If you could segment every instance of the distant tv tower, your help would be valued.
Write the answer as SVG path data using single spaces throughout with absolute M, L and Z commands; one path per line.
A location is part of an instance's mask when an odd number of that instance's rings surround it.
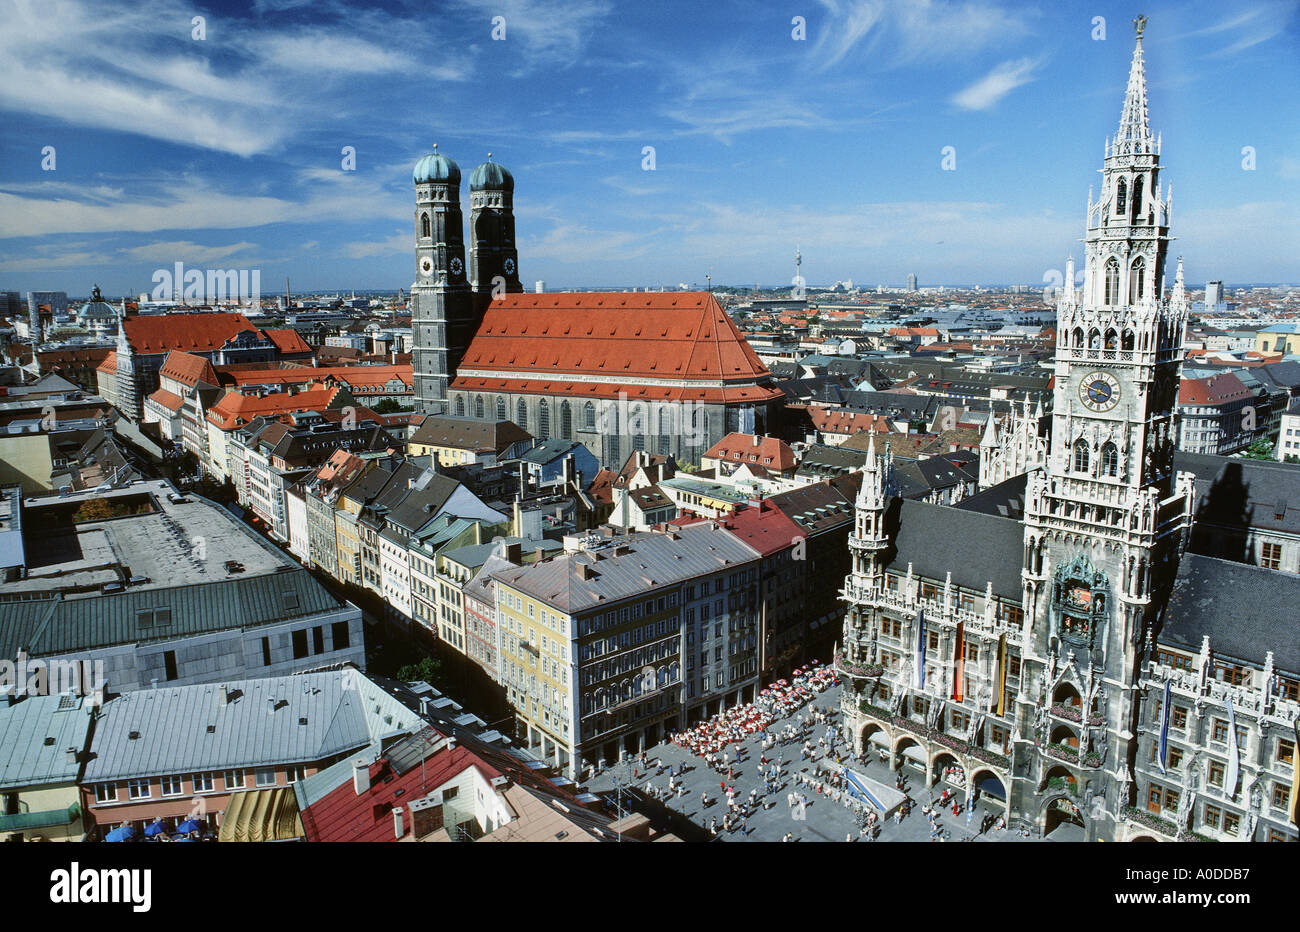
M 804 281 L 801 275 L 801 267 L 802 257 L 798 242 L 796 243 L 795 266 L 795 275 L 792 283 L 794 284 L 793 296 L 799 298 L 803 297 L 804 293 Z

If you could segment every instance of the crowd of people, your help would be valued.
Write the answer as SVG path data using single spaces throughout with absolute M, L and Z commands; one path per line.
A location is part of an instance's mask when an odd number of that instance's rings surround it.
M 705 759 L 706 763 L 726 765 L 731 757 L 728 752 L 732 745 L 740 745 L 759 734 L 764 734 L 761 750 L 768 750 L 781 740 L 789 740 L 790 734 L 773 735 L 766 732 L 774 721 L 789 716 L 814 699 L 816 695 L 839 682 L 833 669 L 815 660 L 806 666 L 795 669 L 790 680 L 781 679 L 761 691 L 754 702 L 727 709 L 685 731 L 672 735 L 673 743 Z

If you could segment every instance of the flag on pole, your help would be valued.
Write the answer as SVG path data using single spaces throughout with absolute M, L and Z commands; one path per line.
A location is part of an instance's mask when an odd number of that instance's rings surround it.
M 1292 752 L 1293 770 L 1293 776 L 1290 795 L 1290 805 L 1291 809 L 1290 816 L 1292 822 L 1300 825 L 1300 717 L 1292 723 L 1295 734 L 1295 741 Z
M 956 650 L 955 671 L 952 698 L 959 703 L 963 700 L 964 668 L 964 623 L 959 620 L 956 631 Z
M 1005 695 L 1008 664 L 1007 649 L 1007 636 L 1005 632 L 999 636 L 998 644 L 996 680 L 996 711 L 999 718 L 1005 715 Z
M 927 633 L 923 609 L 917 612 L 917 636 L 914 657 L 915 670 L 914 675 L 914 685 L 917 690 L 922 690 L 924 686 L 924 671 Z
M 1229 756 L 1227 772 L 1225 780 L 1225 788 L 1230 799 L 1235 797 L 1239 771 L 1239 750 L 1235 725 L 1235 716 L 1231 699 L 1229 696 L 1226 700 L 1228 717 L 1229 741 Z
M 1170 716 L 1171 692 L 1171 679 L 1166 679 L 1164 686 L 1161 715 L 1161 724 L 1157 762 L 1162 774 L 1166 773 L 1166 765 L 1168 741 L 1168 731 Z

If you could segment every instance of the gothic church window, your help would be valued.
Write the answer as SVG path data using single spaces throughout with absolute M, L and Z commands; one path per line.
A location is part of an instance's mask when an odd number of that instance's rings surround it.
M 550 433 L 550 425 L 549 406 L 546 399 L 541 399 L 539 403 L 538 420 L 538 439 L 543 440 L 549 439 Z
M 479 419 L 484 419 L 485 408 L 482 396 L 477 396 L 475 402 L 475 417 Z
M 1113 442 L 1107 442 L 1103 447 L 1101 453 L 1101 471 L 1104 476 L 1114 477 L 1118 475 L 1118 452 L 1117 448 Z
M 1107 260 L 1105 267 L 1105 280 L 1104 305 L 1114 305 L 1118 300 L 1119 266 L 1117 259 L 1113 256 Z
M 463 396 L 457 396 L 455 406 L 455 412 L 457 416 L 465 416 L 465 404 Z
M 1136 223 L 1140 222 L 1140 218 L 1139 214 L 1142 205 L 1143 185 L 1143 178 L 1140 176 L 1135 179 L 1132 190 L 1131 201 L 1131 222 Z
M 430 222 L 429 215 L 427 213 L 422 214 L 421 223 L 422 232 L 421 234 L 423 238 L 429 238 L 431 235 Z
M 1120 178 L 1117 183 L 1116 206 L 1116 214 L 1121 217 L 1126 213 L 1126 209 L 1127 199 L 1126 201 L 1127 186 L 1124 179 Z
M 562 439 L 572 439 L 572 416 L 570 403 L 566 400 L 561 403 L 560 416 L 560 431 Z
M 595 426 L 595 411 L 594 404 L 590 401 L 584 404 L 583 415 L 583 425 L 585 430 L 594 430 Z
M 522 429 L 527 430 L 527 411 L 525 402 L 522 398 L 517 401 L 516 408 L 516 414 L 515 423 Z
M 1130 271 L 1130 287 L 1129 304 L 1136 304 L 1144 298 L 1144 275 L 1145 267 L 1143 257 L 1139 256 L 1133 260 Z
M 1078 472 L 1087 472 L 1089 465 L 1089 454 L 1087 442 L 1081 438 L 1074 444 L 1074 470 Z
M 504 398 L 498 397 L 496 401 L 496 418 L 499 420 L 505 420 L 507 416 L 506 411 L 506 404 Z

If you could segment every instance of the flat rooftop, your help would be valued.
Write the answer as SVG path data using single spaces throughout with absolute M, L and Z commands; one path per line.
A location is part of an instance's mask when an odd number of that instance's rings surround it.
M 26 499 L 23 532 L 27 561 L 27 579 L 6 584 L 6 591 L 63 592 L 65 598 L 99 594 L 103 584 L 124 583 L 131 577 L 145 577 L 148 581 L 130 585 L 131 590 L 190 585 L 274 573 L 277 567 L 295 564 L 224 509 L 204 499 L 186 495 L 183 504 L 167 500 L 174 488 L 166 481 L 144 480 L 123 488 L 100 493 L 89 491 L 64 496 L 50 495 Z M 99 499 L 122 514 L 85 520 L 76 513 L 91 499 Z M 244 569 L 236 574 L 227 569 L 226 561 L 238 561 Z

